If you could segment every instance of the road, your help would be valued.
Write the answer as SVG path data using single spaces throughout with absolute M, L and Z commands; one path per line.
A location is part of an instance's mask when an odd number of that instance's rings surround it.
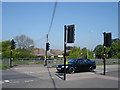
M 54 68 L 49 68 L 45 67 L 41 64 L 36 64 L 38 65 L 24 65 L 16 66 L 8 70 L 3 70 L 2 73 L 2 81 L 1 81 L 3 89 L 4 88 L 118 88 L 118 65 L 107 65 L 107 70 L 106 75 L 102 75 L 103 73 L 103 66 L 97 66 L 97 70 L 96 68 L 95 72 L 82 72 L 71 74 L 67 74 L 67 80 L 65 81 L 60 78 L 56 75 L 60 74 L 62 78 L 62 74 L 58 73 L 56 73 L 56 69 Z

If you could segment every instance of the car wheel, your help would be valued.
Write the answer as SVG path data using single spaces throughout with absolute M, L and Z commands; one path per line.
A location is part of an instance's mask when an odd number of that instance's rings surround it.
M 90 72 L 93 72 L 94 70 L 93 66 L 90 66 L 89 69 Z
M 74 67 L 70 67 L 69 69 L 69 73 L 72 74 L 76 71 L 75 70 Z

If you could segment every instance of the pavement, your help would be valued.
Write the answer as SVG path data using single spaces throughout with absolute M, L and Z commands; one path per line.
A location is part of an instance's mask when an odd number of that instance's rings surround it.
M 118 80 L 120 80 L 120 78 L 118 78 L 118 74 L 119 70 L 118 69 L 118 65 L 107 65 L 106 68 L 106 75 L 103 75 L 103 65 L 97 66 L 97 70 L 96 68 L 95 72 L 80 72 L 72 74 L 68 74 L 66 75 L 67 79 L 65 80 L 61 79 L 60 77 L 63 77 L 63 74 L 61 73 L 56 73 L 56 69 L 55 68 L 51 68 L 43 67 L 45 66 L 41 64 L 37 64 L 35 65 L 24 65 L 16 66 L 12 68 L 7 70 L 3 70 L 2 73 L 2 79 L 1 84 L 2 82 L 2 88 L 118 88 Z M 59 75 L 59 78 L 58 76 Z

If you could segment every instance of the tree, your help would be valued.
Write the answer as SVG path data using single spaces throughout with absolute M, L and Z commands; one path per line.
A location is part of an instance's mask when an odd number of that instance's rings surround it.
M 19 48 L 15 49 L 16 50 L 11 50 L 13 51 L 12 56 L 14 58 L 36 58 L 36 56 L 31 54 L 31 53 L 27 51 L 30 50 L 28 51 L 32 50 L 33 47 L 31 46 L 27 48 L 27 50 Z M 3 58 L 10 58 L 10 53 L 11 41 L 4 41 L 0 42 L 0 48 L 2 48 L 2 53 L 0 51 L 1 54 L 0 55 L 2 54 L 2 59 Z
M 16 58 L 36 58 L 36 56 L 27 51 L 23 49 L 19 49 L 19 48 L 15 50 L 13 54 L 13 57 Z
M 120 60 L 120 39 L 118 42 L 118 52 L 117 56 Z
M 9 51 L 10 49 L 11 42 L 9 40 L 7 41 L 0 42 L 2 43 L 2 52 Z
M 18 48 L 23 49 L 27 49 L 25 50 L 29 49 L 28 50 L 30 49 L 31 51 L 31 47 L 33 50 L 34 45 L 34 41 L 30 38 L 25 35 L 19 35 L 21 36 L 16 36 L 14 39 L 16 43 Z
M 106 47 L 106 52 L 107 58 L 120 58 L 120 41 L 117 37 L 117 39 L 112 39 L 112 46 L 110 47 Z M 100 57 L 104 55 L 104 49 L 103 45 L 97 45 L 94 50 L 95 54 L 97 58 L 102 58 Z
M 81 58 L 87 58 L 87 49 L 86 48 L 82 48 L 81 53 Z
M 96 58 L 101 58 L 104 54 L 104 49 L 103 45 L 97 45 L 94 50 L 94 52 L 96 56 Z
M 114 42 L 112 43 L 111 52 L 112 53 L 110 53 L 112 58 L 120 58 L 119 54 L 120 56 L 119 52 L 120 54 L 120 40 L 118 39 L 113 39 Z
M 93 59 L 94 59 L 94 52 L 90 50 L 88 50 L 88 58 Z
M 68 46 L 67 45 L 66 50 L 72 50 L 73 47 L 72 46 Z
M 80 48 L 75 46 L 71 49 L 73 50 L 69 53 L 69 57 L 72 58 L 80 58 Z

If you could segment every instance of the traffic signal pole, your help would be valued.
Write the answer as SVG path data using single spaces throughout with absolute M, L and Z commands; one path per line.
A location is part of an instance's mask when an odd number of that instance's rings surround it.
M 107 74 L 106 73 L 106 59 L 105 61 L 106 55 L 106 46 L 104 46 L 104 56 L 103 60 L 104 64 L 104 71 L 103 75 Z
M 48 33 L 46 36 L 46 48 L 45 57 L 46 55 L 44 66 L 47 66 L 47 49 L 48 37 Z
M 13 62 L 12 54 L 12 50 L 15 49 L 15 45 L 16 41 L 15 43 L 13 39 L 12 38 L 11 43 L 10 54 L 10 58 L 9 65 L 11 69 L 12 65 L 12 60 Z
M 104 37 L 104 56 L 103 57 L 104 69 L 103 75 L 107 74 L 106 73 L 106 59 L 105 61 L 106 55 L 106 47 L 111 47 L 112 42 L 112 38 L 111 33 L 107 33 L 105 32 L 103 33 Z
M 66 43 L 67 45 L 66 38 L 66 31 L 67 29 L 65 24 L 64 29 L 64 80 L 66 80 Z
M 12 49 L 10 49 L 10 60 L 9 65 L 11 69 L 12 66 Z
M 75 28 L 74 30 L 74 25 L 70 25 L 66 26 L 65 24 L 64 29 L 64 80 L 66 80 L 66 47 L 67 43 L 74 43 L 74 39 L 75 41 L 74 36 L 74 32 Z M 67 33 L 67 41 L 66 38 L 66 31 Z

